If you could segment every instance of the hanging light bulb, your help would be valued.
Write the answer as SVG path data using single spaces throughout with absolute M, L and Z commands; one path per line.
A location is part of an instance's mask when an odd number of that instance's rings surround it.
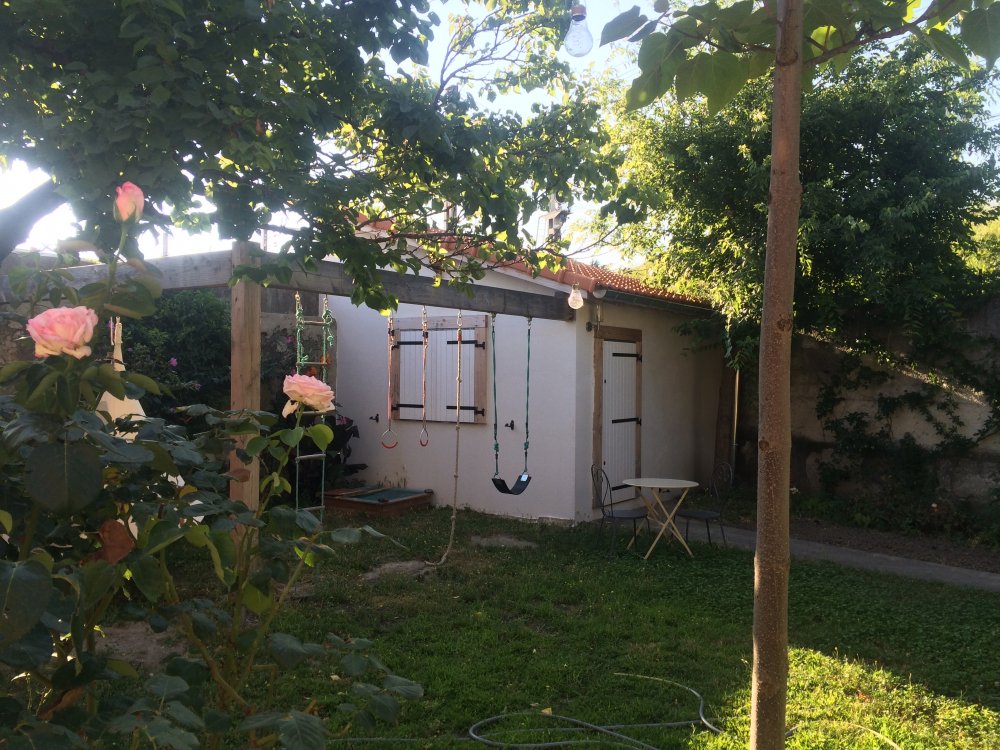
M 575 310 L 578 310 L 583 307 L 584 301 L 578 284 L 574 284 L 571 292 L 567 300 L 569 307 Z
M 571 10 L 571 22 L 567 33 L 564 39 L 564 49 L 570 55 L 576 57 L 586 56 L 592 50 L 594 41 L 586 21 L 586 8 L 582 5 L 574 5 Z

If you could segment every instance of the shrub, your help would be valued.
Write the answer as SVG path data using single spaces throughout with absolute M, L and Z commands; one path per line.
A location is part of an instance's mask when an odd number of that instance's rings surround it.
M 65 352 L 7 364 L 0 371 L 0 382 L 13 392 L 0 398 L 0 607 L 0 657 L 8 687 L 0 700 L 0 746 L 94 747 L 121 735 L 132 746 L 170 747 L 179 750 L 218 746 L 226 734 L 241 734 L 255 747 L 324 748 L 326 729 L 310 705 L 262 712 L 243 694 L 256 674 L 274 678 L 316 659 L 339 659 L 339 672 L 353 684 L 356 702 L 341 706 L 363 724 L 395 716 L 398 696 L 415 697 L 422 691 L 366 653 L 371 642 L 329 635 L 321 645 L 272 630 L 275 620 L 304 571 L 336 553 L 335 546 L 356 541 L 371 528 L 326 531 L 314 516 L 279 503 L 292 490 L 283 472 L 299 442 L 308 439 L 324 451 L 334 437 L 326 425 L 303 426 L 300 410 L 287 425 L 268 412 L 230 412 L 199 404 L 178 409 L 198 427 L 196 432 L 153 416 L 110 423 L 94 410 L 105 391 L 118 398 L 164 395 L 157 381 L 134 370 L 119 372 L 99 353 L 88 353 L 93 314 L 100 332 L 113 314 L 138 319 L 154 312 L 157 285 L 151 275 L 117 275 L 118 265 L 129 260 L 126 223 L 118 250 L 106 254 L 108 280 L 75 290 L 60 272 L 27 270 L 10 276 L 13 289 L 31 300 L 77 309 L 87 326 L 58 325 L 49 331 L 48 350 Z M 158 631 L 174 626 L 186 639 L 191 653 L 172 659 L 161 672 L 144 679 L 131 664 L 100 652 L 97 635 L 114 606 Z M 247 473 L 231 456 L 245 463 L 266 454 L 258 508 L 229 499 L 229 482 Z M 176 574 L 178 556 L 200 590 L 195 597 L 184 590 Z M 103 687 L 112 680 L 130 680 L 133 690 L 108 691 Z M 191 552 L 197 553 L 202 573 L 191 575 Z
M 227 302 L 210 290 L 181 290 L 165 292 L 160 299 L 155 313 L 145 318 L 125 321 L 123 338 L 124 358 L 127 369 L 145 373 L 170 389 L 172 396 L 148 394 L 142 399 L 143 407 L 150 416 L 167 416 L 172 408 L 180 404 L 195 401 L 220 409 L 228 408 L 230 401 L 230 314 Z

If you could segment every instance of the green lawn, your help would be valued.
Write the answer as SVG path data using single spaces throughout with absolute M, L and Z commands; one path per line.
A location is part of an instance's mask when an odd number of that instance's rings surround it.
M 751 652 L 752 556 L 747 552 L 696 545 L 693 561 L 680 553 L 677 545 L 660 545 L 648 563 L 629 555 L 607 558 L 607 537 L 596 540 L 595 529 L 544 526 L 460 512 L 456 544 L 447 564 L 421 579 L 396 576 L 365 584 L 360 574 L 385 561 L 438 558 L 447 540 L 449 511 L 440 510 L 372 524 L 409 547 L 406 551 L 378 539 L 338 550 L 338 556 L 310 577 L 311 594 L 289 611 L 278 627 L 306 639 L 322 640 L 327 632 L 373 639 L 376 655 L 398 673 L 422 683 L 426 697 L 405 704 L 398 726 L 382 725 L 373 736 L 345 726 L 346 737 L 379 737 L 373 744 L 347 739 L 338 746 L 398 746 L 387 738 L 411 738 L 410 747 L 471 747 L 466 731 L 476 722 L 502 713 L 545 710 L 600 725 L 672 722 L 697 718 L 697 699 L 665 680 L 688 685 L 704 696 L 707 716 L 725 732 L 721 735 L 690 727 L 623 730 L 655 748 L 738 748 L 746 746 Z M 793 563 L 791 583 L 789 726 L 799 727 L 787 744 L 793 748 L 892 748 L 873 731 L 906 748 L 1000 748 L 1000 596 L 889 577 L 817 563 Z M 335 706 L 348 698 L 331 668 L 295 671 L 272 685 L 278 705 L 301 705 L 314 696 L 322 713 L 336 717 Z M 494 740 L 566 740 L 566 734 L 516 734 L 515 726 L 566 726 L 540 717 L 510 719 L 489 729 Z M 532 550 L 473 547 L 470 537 L 509 534 L 538 544 Z M 640 747 L 608 741 L 596 747 Z

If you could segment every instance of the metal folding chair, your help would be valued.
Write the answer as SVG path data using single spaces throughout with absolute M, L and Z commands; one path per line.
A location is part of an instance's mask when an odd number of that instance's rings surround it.
M 600 526 L 601 530 L 606 522 L 610 524 L 612 529 L 611 540 L 609 555 L 614 553 L 617 527 L 619 523 L 631 522 L 633 529 L 633 533 L 629 546 L 636 542 L 639 524 L 645 520 L 648 528 L 648 510 L 644 507 L 623 507 L 612 499 L 611 485 L 608 476 L 601 466 L 594 464 L 591 469 L 594 495 L 601 508 L 602 516 Z
M 708 489 L 709 504 L 698 507 L 685 506 L 678 510 L 676 517 L 685 519 L 685 541 L 687 538 L 691 519 L 705 523 L 707 538 L 711 545 L 710 523 L 718 524 L 724 545 L 728 547 L 722 520 L 733 479 L 732 467 L 727 463 L 722 463 L 717 466 Z

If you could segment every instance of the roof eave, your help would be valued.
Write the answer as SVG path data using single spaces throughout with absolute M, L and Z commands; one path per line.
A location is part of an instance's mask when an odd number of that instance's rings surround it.
M 694 302 L 688 302 L 654 297 L 607 289 L 603 298 L 598 302 L 617 302 L 635 306 L 668 311 L 690 317 L 707 317 L 718 313 L 711 306 Z

